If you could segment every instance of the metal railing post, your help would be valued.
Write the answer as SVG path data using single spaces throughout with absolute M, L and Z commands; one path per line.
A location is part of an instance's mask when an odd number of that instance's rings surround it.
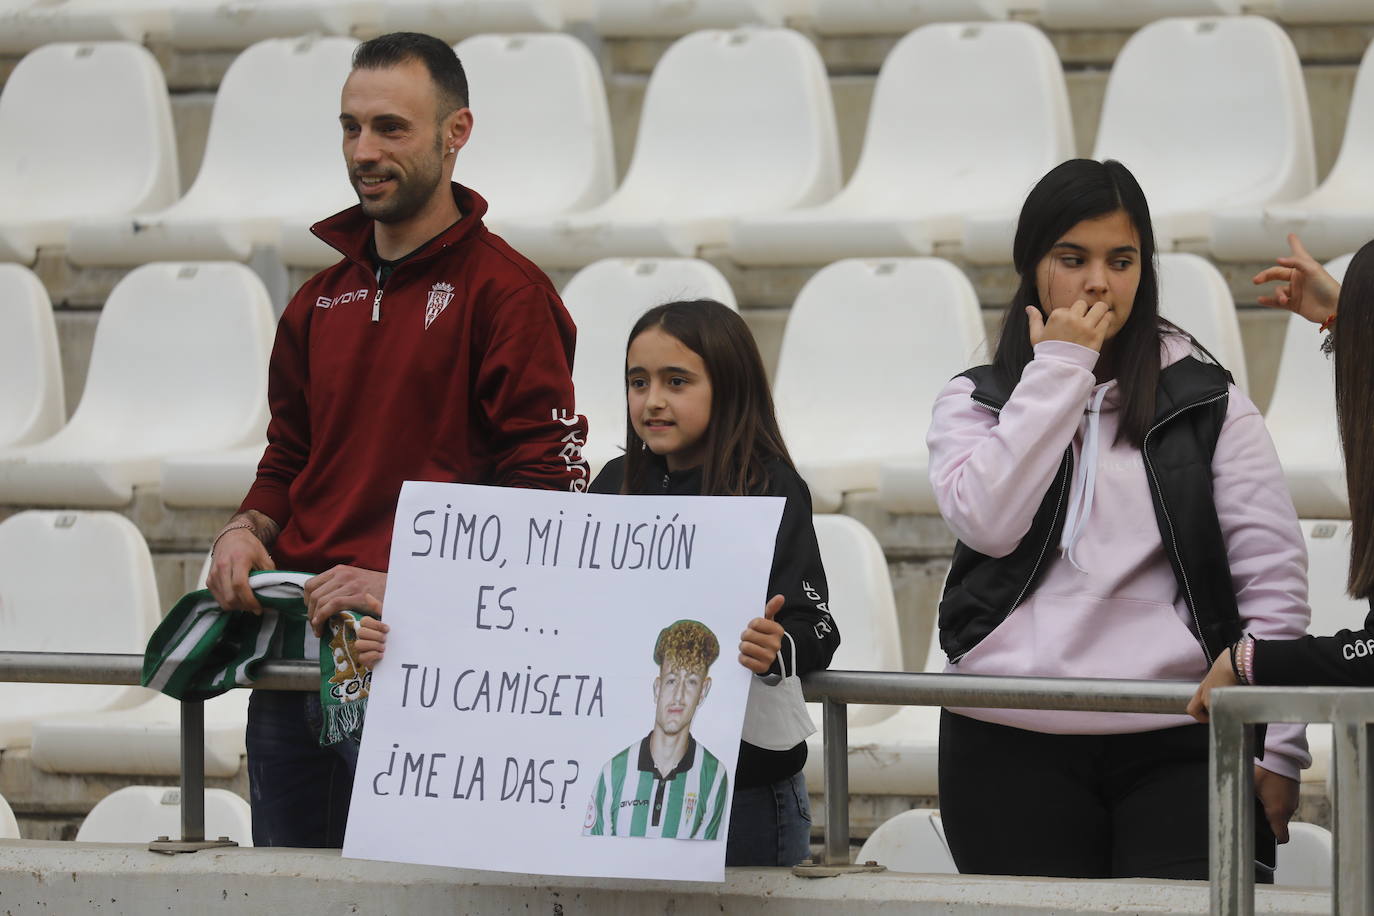
M 204 714 L 204 701 L 184 701 L 181 705 L 181 841 L 195 843 L 205 841 Z
M 848 865 L 850 837 L 848 798 L 848 764 L 847 707 L 845 703 L 826 698 L 823 702 L 823 724 L 826 815 L 824 865 Z
M 1212 789 L 1210 804 L 1211 835 L 1209 845 L 1211 912 L 1223 916 L 1254 916 L 1254 807 L 1253 768 L 1254 727 L 1245 723 L 1226 703 L 1226 690 L 1213 691 L 1210 715 L 1209 770 Z
M 1335 914 L 1368 914 L 1374 906 L 1374 814 L 1371 808 L 1370 780 L 1374 773 L 1370 758 L 1372 726 L 1355 718 L 1337 701 L 1333 718 L 1334 810 L 1333 901 Z

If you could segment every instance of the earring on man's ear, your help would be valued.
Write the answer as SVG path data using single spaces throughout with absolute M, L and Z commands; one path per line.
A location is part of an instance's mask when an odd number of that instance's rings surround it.
M 450 146 L 448 150 L 449 155 L 450 154 L 455 154 L 456 152 L 456 147 L 454 147 Z

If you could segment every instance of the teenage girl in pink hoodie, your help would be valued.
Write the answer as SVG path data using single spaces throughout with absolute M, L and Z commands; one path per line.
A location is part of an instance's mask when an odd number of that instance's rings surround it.
M 1021 213 L 1012 254 L 1021 283 L 1008 309 L 993 363 L 952 379 L 937 399 L 928 436 L 931 478 L 942 514 L 959 539 L 940 607 L 940 638 L 953 674 L 1199 680 L 1216 657 L 1246 632 L 1265 639 L 1299 637 L 1307 626 L 1306 554 L 1295 512 L 1260 413 L 1191 337 L 1159 317 L 1154 242 L 1147 202 L 1134 177 L 1121 163 L 1074 159 L 1053 169 L 1031 191 Z M 1207 878 L 1208 732 L 1187 716 L 949 708 L 941 714 L 940 802 L 950 848 L 962 872 L 1083 877 Z M 1272 867 L 1274 843 L 1296 807 L 1299 769 L 1309 763 L 1301 726 L 1270 726 L 1256 771 L 1259 859 Z

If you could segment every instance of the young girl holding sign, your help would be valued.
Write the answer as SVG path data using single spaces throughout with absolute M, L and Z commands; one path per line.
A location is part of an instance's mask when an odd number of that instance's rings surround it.
M 736 772 L 726 853 L 726 865 L 790 866 L 808 859 L 811 816 L 802 769 L 807 757 L 806 737 L 814 731 L 801 696 L 798 676 L 828 666 L 840 639 L 828 607 L 828 589 L 814 529 L 810 492 L 792 464 L 779 429 L 762 361 L 750 330 L 737 313 L 716 301 L 669 302 L 642 315 L 628 338 L 626 365 L 627 410 L 626 455 L 610 461 L 589 488 L 593 493 L 782 496 L 786 501 L 778 533 L 764 614 L 752 620 L 740 638 L 739 662 L 757 675 L 752 679 Z M 364 664 L 374 664 L 383 651 L 387 624 L 367 617 L 358 644 Z
M 1073 160 L 1054 168 L 1031 190 L 1021 213 L 1012 256 L 1021 282 L 1006 315 L 994 361 L 954 378 L 938 396 L 928 437 L 931 479 L 942 514 L 959 539 L 939 609 L 940 639 L 953 674 L 1197 680 L 1244 631 L 1265 638 L 1298 637 L 1307 624 L 1305 548 L 1276 455 L 1257 409 L 1190 337 L 1159 317 L 1154 242 L 1147 202 L 1132 174 L 1121 163 Z M 951 852 L 963 872 L 1082 877 L 1207 878 L 1208 735 L 1186 716 L 990 709 L 947 709 L 942 713 L 939 768 L 941 809 Z M 1296 805 L 1299 768 L 1308 764 L 1301 726 L 1273 725 L 1255 773 L 1262 809 L 1257 852 L 1268 863 Z

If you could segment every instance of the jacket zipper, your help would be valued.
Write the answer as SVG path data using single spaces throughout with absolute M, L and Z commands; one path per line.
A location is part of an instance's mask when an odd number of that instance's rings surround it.
M 1229 392 L 1223 392 L 1216 396 L 1181 407 L 1157 423 L 1148 430 L 1142 442 L 1142 457 L 1150 475 L 1150 480 L 1169 529 L 1169 533 L 1173 556 L 1177 557 L 1187 603 L 1194 623 L 1194 630 L 1209 666 L 1213 663 L 1214 659 L 1209 651 L 1202 631 L 1183 558 L 1178 548 L 1174 524 L 1165 503 L 1155 470 L 1148 453 L 1148 441 L 1151 435 L 1164 425 L 1186 411 L 1211 404 L 1228 397 Z
M 371 321 L 374 323 L 378 323 L 380 319 L 380 309 L 383 293 L 383 289 L 379 281 L 378 288 L 372 304 Z

